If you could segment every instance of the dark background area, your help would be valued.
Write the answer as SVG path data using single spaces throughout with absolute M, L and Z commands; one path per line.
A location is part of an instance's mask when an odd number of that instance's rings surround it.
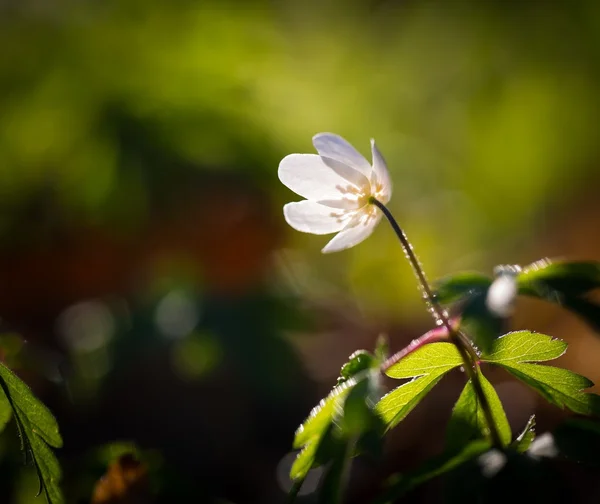
M 394 185 L 390 208 L 405 228 L 431 279 L 463 269 L 491 272 L 496 263 L 528 263 L 545 256 L 600 260 L 599 162 L 600 4 L 595 0 L 563 2 L 302 0 L 278 1 L 79 1 L 1 0 L 0 7 L 0 305 L 2 359 L 23 378 L 56 415 L 66 444 L 59 452 L 68 502 L 88 502 L 113 453 L 102 446 L 116 441 L 136 443 L 144 462 L 134 486 L 108 502 L 279 503 L 286 497 L 293 431 L 332 385 L 347 356 L 358 348 L 371 349 L 380 333 L 388 334 L 394 351 L 432 327 L 392 230 L 383 222 L 370 239 L 348 251 L 324 256 L 319 253 L 327 238 L 296 233 L 283 222 L 282 204 L 300 199 L 277 181 L 279 159 L 292 152 L 313 152 L 310 138 L 320 130 L 340 133 L 366 155 L 373 136 L 387 159 Z M 441 448 L 445 423 L 465 379 L 458 371 L 445 378 L 410 416 L 390 434 L 383 462 L 356 461 L 348 495 L 351 502 L 365 502 L 386 474 L 412 467 Z M 520 300 L 513 324 L 566 339 L 571 346 L 559 364 L 599 381 L 600 339 L 583 323 L 555 307 Z M 0 436 L 0 502 L 39 503 L 34 470 L 23 466 L 15 428 Z M 489 372 L 516 432 L 535 411 L 540 433 L 555 426 L 564 415 L 501 372 Z M 598 501 L 599 489 L 582 474 L 566 473 L 589 502 Z M 314 484 L 308 483 L 299 502 L 314 502 Z

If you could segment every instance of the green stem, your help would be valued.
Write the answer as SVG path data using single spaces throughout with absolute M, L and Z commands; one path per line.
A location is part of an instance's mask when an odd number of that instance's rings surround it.
M 302 479 L 302 480 L 294 482 L 288 494 L 288 496 L 286 502 L 288 504 L 293 504 L 296 500 L 296 499 L 304 481 L 304 479 Z
M 422 267 L 414 252 L 413 248 L 406 235 L 386 206 L 375 198 L 371 198 L 370 203 L 378 207 L 387 219 L 398 237 L 407 258 L 417 278 L 429 311 L 433 317 L 437 325 L 442 326 L 448 331 L 449 338 L 456 347 L 463 361 L 466 374 L 472 382 L 487 423 L 492 441 L 496 447 L 501 447 L 502 444 L 489 402 L 481 384 L 478 360 L 479 358 L 470 341 L 461 331 L 454 328 L 450 322 L 447 314 L 436 300 Z M 388 361 L 394 361 L 392 356 Z

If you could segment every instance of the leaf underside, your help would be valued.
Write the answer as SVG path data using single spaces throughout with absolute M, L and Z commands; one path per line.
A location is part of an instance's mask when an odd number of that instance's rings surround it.
M 12 410 L 21 439 L 22 445 L 26 458 L 30 458 L 36 470 L 39 479 L 40 487 L 39 493 L 44 493 L 49 504 L 64 504 L 64 498 L 60 488 L 61 468 L 51 448 L 59 448 L 63 445 L 56 420 L 44 404 L 35 397 L 29 387 L 5 366 L 0 363 L 0 384 L 2 401 L 6 401 Z

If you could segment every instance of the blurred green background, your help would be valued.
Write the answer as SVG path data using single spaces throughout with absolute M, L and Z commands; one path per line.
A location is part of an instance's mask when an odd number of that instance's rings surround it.
M 282 502 L 289 484 L 286 479 L 293 430 L 333 382 L 344 359 L 357 347 L 371 348 L 379 333 L 388 333 L 395 350 L 430 327 L 409 268 L 389 227 L 384 222 L 369 240 L 348 251 L 325 256 L 318 253 L 328 238 L 296 233 L 284 223 L 281 206 L 298 198 L 277 181 L 278 161 L 291 152 L 313 152 L 311 136 L 323 130 L 339 133 L 367 155 L 372 136 L 386 157 L 395 186 L 390 208 L 405 228 L 431 278 L 468 268 L 490 272 L 496 263 L 528 263 L 543 256 L 600 259 L 599 159 L 600 5 L 594 0 L 552 2 L 367 0 L 121 1 L 1 0 L 0 7 L 0 311 L 4 332 L 2 356 L 56 413 L 66 442 L 61 454 L 68 502 L 163 502 Z M 413 465 L 439 446 L 443 423 L 464 379 L 459 374 L 394 432 L 383 468 L 357 464 L 350 500 L 361 503 L 384 473 Z M 562 364 L 599 380 L 600 341 L 574 318 L 531 302 L 523 305 L 514 323 L 569 339 L 572 351 Z M 135 442 L 143 454 L 147 480 L 104 498 L 94 486 L 109 462 L 103 444 L 114 441 Z M 40 501 L 32 471 L 22 466 L 14 430 L 1 437 L 0 500 L 22 504 Z M 511 422 L 519 429 L 533 409 L 551 426 L 557 414 L 543 411 L 530 392 L 506 380 L 504 397 Z M 315 501 L 308 487 L 302 502 Z

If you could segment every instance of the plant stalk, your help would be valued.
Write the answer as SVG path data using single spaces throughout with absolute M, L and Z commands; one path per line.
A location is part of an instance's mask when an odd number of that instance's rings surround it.
M 450 322 L 447 314 L 434 297 L 432 290 L 421 265 L 413 250 L 413 248 L 406 235 L 386 206 L 375 198 L 371 198 L 370 203 L 378 207 L 389 222 L 400 241 L 406 256 L 418 280 L 428 309 L 438 326 L 442 326 L 447 330 L 450 340 L 456 347 L 463 361 L 466 374 L 472 382 L 488 427 L 493 444 L 497 447 L 502 447 L 502 442 L 492 412 L 489 402 L 483 390 L 481 382 L 478 362 L 479 358 L 469 339 L 461 331 L 454 328 Z M 387 362 L 399 360 L 392 357 Z

